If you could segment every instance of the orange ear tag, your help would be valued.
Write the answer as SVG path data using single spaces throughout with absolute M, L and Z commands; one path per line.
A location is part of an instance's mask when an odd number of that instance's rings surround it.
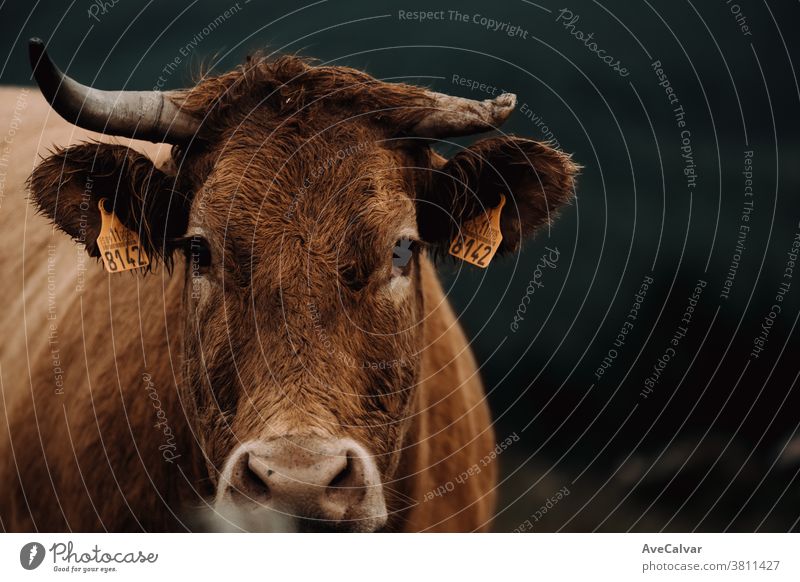
M 102 199 L 98 205 L 102 220 L 101 232 L 98 237 L 97 242 L 106 271 L 110 273 L 117 273 L 145 267 L 149 264 L 149 259 L 141 244 L 137 234 L 124 226 L 113 212 L 106 211 L 105 206 L 106 199 Z
M 487 211 L 464 224 L 451 243 L 449 250 L 450 254 L 462 260 L 482 268 L 486 268 L 496 253 L 502 241 L 502 233 L 500 227 L 500 220 L 501 212 L 506 200 L 504 195 L 500 193 L 500 202 L 497 207 Z

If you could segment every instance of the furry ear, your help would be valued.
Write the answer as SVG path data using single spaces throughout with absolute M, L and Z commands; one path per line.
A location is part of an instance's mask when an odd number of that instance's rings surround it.
M 172 240 L 184 234 L 187 225 L 190 200 L 173 189 L 175 179 L 156 168 L 148 158 L 124 146 L 99 143 L 86 143 L 57 150 L 37 167 L 29 178 L 29 187 L 32 201 L 40 212 L 52 220 L 55 225 L 85 247 L 90 256 L 99 257 L 99 251 L 96 243 L 101 227 L 101 216 L 97 204 L 104 198 L 123 224 L 138 235 L 145 250 L 151 258 L 160 259 L 171 265 Z
M 503 238 L 498 253 L 508 253 L 519 249 L 523 238 L 531 235 L 540 227 L 553 221 L 557 216 L 559 208 L 573 199 L 576 178 L 579 168 L 569 156 L 543 143 L 514 137 L 498 137 L 479 141 L 456 155 L 439 169 L 434 169 L 418 199 L 418 226 L 422 238 L 440 249 L 446 248 L 465 222 L 500 203 L 500 194 L 504 194 L 507 200 L 501 214 L 500 223 Z

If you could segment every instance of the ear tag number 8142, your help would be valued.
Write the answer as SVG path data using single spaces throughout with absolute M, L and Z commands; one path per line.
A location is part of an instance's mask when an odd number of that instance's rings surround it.
M 105 205 L 107 199 L 101 199 L 98 205 L 102 220 L 101 230 L 97 240 L 97 245 L 107 272 L 112 273 L 122 272 L 145 267 L 149 264 L 149 259 L 144 249 L 137 234 L 124 226 L 112 211 L 107 211 Z
M 502 241 L 502 233 L 500 227 L 500 220 L 501 212 L 506 200 L 504 195 L 500 193 L 500 201 L 497 207 L 489 210 L 465 223 L 452 241 L 449 250 L 450 254 L 462 260 L 482 268 L 486 268 L 496 253 Z

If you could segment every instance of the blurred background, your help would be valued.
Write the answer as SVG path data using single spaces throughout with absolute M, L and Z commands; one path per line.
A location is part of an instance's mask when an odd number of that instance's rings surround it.
M 794 26 L 800 19 L 798 2 L 644 1 L 608 3 L 572 0 L 566 8 L 549 0 L 486 2 L 319 2 L 79 0 L 0 3 L 0 84 L 31 85 L 25 45 L 28 37 L 42 36 L 57 62 L 77 80 L 106 89 L 168 89 L 188 85 L 204 63 L 224 72 L 256 49 L 309 55 L 323 62 L 358 67 L 380 78 L 405 80 L 464 97 L 487 98 L 495 87 L 518 94 L 518 108 L 503 131 L 556 143 L 583 166 L 576 203 L 516 256 L 494 261 L 487 271 L 440 265 L 446 288 L 477 353 L 496 421 L 498 442 L 514 434 L 520 438 L 498 456 L 502 475 L 497 531 L 797 531 L 800 517 L 800 410 L 797 321 L 800 314 L 800 269 L 791 278 L 792 244 L 800 234 L 800 92 L 795 64 L 800 56 Z M 442 19 L 419 22 L 402 15 L 415 10 L 444 11 Z M 547 248 L 557 250 L 558 262 L 536 269 Z M 532 300 L 520 311 L 526 292 Z

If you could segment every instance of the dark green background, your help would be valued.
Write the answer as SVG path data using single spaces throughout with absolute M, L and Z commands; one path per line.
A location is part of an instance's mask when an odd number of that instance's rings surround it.
M 549 233 L 543 232 L 520 256 L 498 261 L 486 272 L 442 265 L 450 296 L 474 344 L 491 397 L 499 439 L 516 432 L 523 438 L 500 457 L 504 477 L 498 530 L 514 529 L 564 486 L 571 491 L 534 524 L 536 530 L 785 530 L 798 528 L 800 453 L 784 450 L 800 422 L 800 399 L 796 390 L 800 280 L 794 282 L 759 360 L 747 361 L 751 345 L 772 302 L 799 219 L 798 80 L 790 61 L 799 62 L 796 29 L 800 14 L 797 2 L 738 2 L 753 36 L 743 36 L 726 1 L 592 2 L 525 2 L 323 2 L 312 4 L 239 0 L 240 10 L 200 42 L 167 80 L 166 89 L 187 84 L 203 62 L 224 71 L 255 49 L 295 52 L 364 69 L 379 78 L 401 78 L 461 96 L 485 98 L 451 82 L 454 74 L 506 88 L 545 120 L 563 148 L 584 166 L 576 202 Z M 234 2 L 120 1 L 96 22 L 88 17 L 89 2 L 3 2 L 0 9 L 0 83 L 30 84 L 25 39 L 41 35 L 58 62 L 75 78 L 102 88 L 153 88 L 164 66 L 206 26 Z M 660 59 L 686 112 L 699 178 L 691 196 L 685 187 L 678 129 L 650 63 Z M 742 171 L 745 150 L 754 150 L 755 204 L 748 240 L 729 300 L 719 296 L 736 242 L 744 189 Z M 669 342 L 697 279 L 709 281 L 687 335 L 650 398 L 639 397 L 643 381 Z M 528 39 L 512 38 L 468 22 L 400 22 L 400 10 L 452 9 L 511 22 L 529 30 Z M 611 346 L 643 277 L 650 272 L 655 280 L 633 331 L 608 374 L 595 383 L 594 372 Z M 556 10 L 566 6 L 581 17 L 575 28 L 595 34 L 596 43 L 623 62 L 631 74 L 622 79 L 555 21 Z M 548 244 L 562 252 L 557 269 L 547 271 L 517 334 L 508 329 L 538 259 Z M 503 130 L 542 140 L 541 130 L 517 111 Z

